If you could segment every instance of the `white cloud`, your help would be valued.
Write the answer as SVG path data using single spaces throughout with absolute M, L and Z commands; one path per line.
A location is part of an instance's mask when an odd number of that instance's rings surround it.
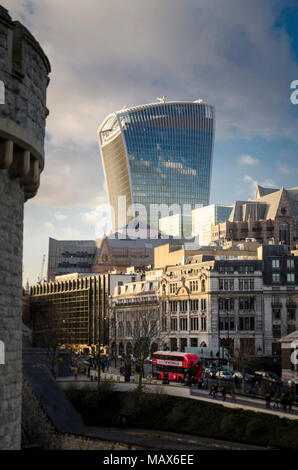
M 67 217 L 67 216 L 61 213 L 55 213 L 55 215 L 54 216 L 56 220 L 62 222 L 60 221 L 64 221 Z
M 291 170 L 290 169 L 287 165 L 282 164 L 278 166 L 278 170 L 283 173 L 285 174 L 289 174 Z
M 277 188 L 277 186 L 275 182 L 272 179 L 268 178 L 264 180 L 260 181 L 254 179 L 250 176 L 249 175 L 245 175 L 243 178 L 243 181 L 249 184 L 250 190 L 250 196 L 254 198 L 255 196 L 257 185 L 268 188 Z
M 71 240 L 75 240 L 80 239 L 80 232 L 79 230 L 72 227 L 65 227 L 60 230 L 55 232 L 57 233 L 56 238 L 60 239 Z
M 55 228 L 53 224 L 54 223 L 48 222 L 44 222 L 44 224 L 43 224 L 46 229 L 50 232 L 52 232 L 50 233 L 54 232 Z
M 99 204 L 96 209 L 81 214 L 81 220 L 85 223 L 94 227 L 94 238 L 98 238 L 102 237 L 105 233 L 109 232 L 112 228 L 111 207 L 107 204 Z
M 259 165 L 260 162 L 259 159 L 251 157 L 250 155 L 240 155 L 237 160 L 239 164 L 244 165 L 255 166 Z

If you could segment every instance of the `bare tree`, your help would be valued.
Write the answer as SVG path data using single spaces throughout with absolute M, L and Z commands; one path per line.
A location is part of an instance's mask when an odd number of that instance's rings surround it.
M 160 342 L 165 339 L 166 333 L 161 331 L 159 319 L 159 309 L 154 310 L 145 311 L 136 316 L 135 317 L 133 332 L 133 352 L 136 360 L 135 365 L 136 371 L 139 375 L 139 379 L 138 388 L 141 389 L 144 369 L 144 364 L 147 357 L 155 350 Z

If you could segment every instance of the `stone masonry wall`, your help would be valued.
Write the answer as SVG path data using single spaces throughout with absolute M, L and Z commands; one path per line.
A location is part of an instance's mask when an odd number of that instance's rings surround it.
M 0 448 L 9 449 L 20 447 L 21 399 L 21 372 L 22 368 L 21 347 L 21 325 L 22 273 L 22 246 L 24 193 L 17 181 L 9 179 L 6 171 L 0 171 L 0 291 L 0 338 L 5 344 L 5 364 L 0 366 Z
M 48 113 L 46 106 L 46 90 L 49 80 L 50 64 L 41 47 L 28 30 L 20 23 L 12 20 L 6 9 L 0 6 L 0 79 L 5 85 L 5 104 L 0 104 L 0 340 L 5 347 L 5 364 L 0 364 L 0 449 L 19 449 L 21 444 L 21 377 L 22 369 L 21 354 L 22 346 L 21 342 L 22 278 L 23 214 L 24 201 L 34 196 L 38 190 L 41 172 L 44 166 L 44 148 L 45 120 Z

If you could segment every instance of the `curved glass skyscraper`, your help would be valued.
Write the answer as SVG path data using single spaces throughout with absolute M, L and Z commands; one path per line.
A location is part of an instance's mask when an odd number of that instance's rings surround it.
M 214 110 L 212 106 L 204 104 L 200 100 L 193 102 L 164 102 L 142 105 L 121 110 L 110 115 L 106 118 L 98 130 L 98 135 L 110 204 L 114 207 L 116 220 L 114 228 L 117 228 L 118 214 L 118 196 L 125 196 L 127 206 L 139 204 L 145 206 L 149 215 L 151 205 L 165 204 L 170 205 L 177 204 L 181 206 L 185 204 L 190 204 L 192 209 L 201 205 L 207 205 L 209 201 L 214 129 Z

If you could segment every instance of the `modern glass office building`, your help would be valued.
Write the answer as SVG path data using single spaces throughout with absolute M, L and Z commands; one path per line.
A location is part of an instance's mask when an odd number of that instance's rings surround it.
M 115 228 L 117 230 L 120 218 L 123 226 L 130 218 L 123 219 L 123 211 L 118 210 L 118 196 L 125 196 L 127 207 L 131 205 L 144 205 L 149 217 L 151 205 L 165 204 L 169 206 L 177 203 L 181 208 L 183 204 L 190 204 L 192 209 L 201 205 L 208 205 L 209 199 L 214 131 L 214 110 L 212 106 L 205 104 L 200 100 L 192 102 L 162 102 L 144 105 L 123 109 L 108 116 L 98 130 L 98 135 L 110 204 L 114 207 L 115 215 Z M 135 207 L 141 218 L 139 207 Z M 143 222 L 151 224 L 149 218 Z M 164 213 L 160 216 L 170 215 Z

